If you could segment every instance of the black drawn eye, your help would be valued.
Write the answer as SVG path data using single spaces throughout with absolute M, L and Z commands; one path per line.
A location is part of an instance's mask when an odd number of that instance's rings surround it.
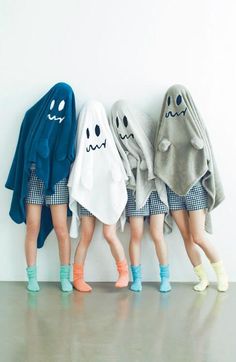
M 128 125 L 128 120 L 126 116 L 124 116 L 123 119 L 124 126 L 127 127 Z
M 176 104 L 179 105 L 181 104 L 182 100 L 182 99 L 181 95 L 178 95 L 176 99 Z
M 167 101 L 168 107 L 170 105 L 171 101 L 171 97 L 169 95 Z
M 117 116 L 116 118 L 116 123 L 117 129 L 119 126 L 119 120 Z
M 86 132 L 87 138 L 91 137 L 90 136 L 90 133 L 88 128 L 87 127 Z
M 95 132 L 96 136 L 99 136 L 100 134 L 100 128 L 97 124 L 95 127 Z

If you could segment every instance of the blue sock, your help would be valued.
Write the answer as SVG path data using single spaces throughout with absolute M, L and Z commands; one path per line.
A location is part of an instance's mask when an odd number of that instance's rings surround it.
M 171 286 L 169 280 L 169 265 L 160 265 L 160 276 L 161 280 L 160 287 L 160 292 L 167 292 L 171 290 Z
M 34 266 L 27 267 L 26 270 L 28 278 L 28 284 L 27 288 L 29 291 L 36 292 L 40 290 L 37 280 L 37 269 L 36 265 L 32 265 Z
M 136 265 L 131 265 L 131 270 L 133 279 L 133 283 L 131 285 L 130 289 L 133 291 L 138 292 L 142 291 L 142 285 L 141 280 L 142 282 L 141 273 L 141 265 L 135 266 Z
M 72 284 L 70 282 L 70 265 L 61 265 L 60 268 L 60 276 L 61 288 L 63 292 L 71 292 L 73 289 Z

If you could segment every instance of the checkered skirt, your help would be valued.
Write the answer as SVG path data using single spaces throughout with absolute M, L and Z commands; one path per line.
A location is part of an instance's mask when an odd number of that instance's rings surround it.
M 147 216 L 160 214 L 164 214 L 168 212 L 168 207 L 161 201 L 157 192 L 156 191 L 152 191 L 147 201 L 143 207 L 137 210 L 136 207 L 136 203 L 134 191 L 130 189 L 127 189 L 128 197 L 128 199 L 126 207 L 126 215 L 127 217 L 134 216 Z
M 200 181 L 197 184 L 192 187 L 188 193 L 184 196 L 180 196 L 173 191 L 167 186 L 166 185 L 167 189 L 168 201 L 170 210 L 182 210 L 193 211 L 197 210 L 206 209 L 208 208 L 208 196 L 206 191 L 202 185 Z
M 59 181 L 55 186 L 55 193 L 52 195 L 45 195 L 45 187 L 43 181 L 37 177 L 35 168 L 33 166 L 31 169 L 30 176 L 28 182 L 28 187 L 27 194 L 25 202 L 29 204 L 33 204 L 44 205 L 42 204 L 51 205 L 64 204 L 68 204 L 69 198 L 69 194 L 67 184 L 67 179 L 65 178 Z

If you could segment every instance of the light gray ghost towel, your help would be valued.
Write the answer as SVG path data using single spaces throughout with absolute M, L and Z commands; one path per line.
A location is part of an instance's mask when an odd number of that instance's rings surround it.
M 217 169 L 211 145 L 208 134 L 201 117 L 188 90 L 181 85 L 175 85 L 169 88 L 165 96 L 162 108 L 161 117 L 154 144 L 155 148 L 154 173 L 164 182 L 178 195 L 186 195 L 193 185 L 202 179 L 202 186 L 206 189 L 208 196 L 208 207 L 206 221 L 206 231 L 211 232 L 211 225 L 208 213 L 223 201 L 224 197 L 224 193 Z
M 166 188 L 164 182 L 154 175 L 153 169 L 154 157 L 154 149 L 153 145 L 156 131 L 156 122 L 144 113 L 131 106 L 124 100 L 119 100 L 112 106 L 110 123 L 112 131 L 118 150 L 120 154 L 128 177 L 127 188 L 134 190 L 136 198 L 137 209 L 143 207 L 148 199 L 152 191 L 156 190 L 162 202 L 168 206 Z M 169 233 L 170 229 L 166 216 L 165 225 L 165 231 Z

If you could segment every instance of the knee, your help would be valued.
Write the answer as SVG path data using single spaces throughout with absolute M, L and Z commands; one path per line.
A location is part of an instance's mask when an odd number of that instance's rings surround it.
M 203 235 L 199 234 L 194 234 L 193 236 L 192 234 L 193 241 L 194 243 L 201 247 L 204 243 L 205 245 L 205 240 Z
M 151 227 L 150 229 L 150 233 L 151 237 L 155 244 L 159 244 L 163 242 L 164 240 L 164 236 L 162 232 L 157 232 L 156 228 L 154 231 Z
M 28 236 L 33 237 L 37 237 L 39 232 L 40 226 L 40 224 L 32 220 L 28 221 L 27 220 L 26 231 Z
M 130 244 L 135 245 L 140 245 L 141 243 L 141 236 L 139 235 L 132 235 L 130 240 Z
M 136 231 L 132 231 L 131 233 L 130 244 L 137 245 L 141 244 L 143 234 L 141 233 L 143 232 Z
M 116 235 L 114 231 L 109 229 L 104 229 L 103 232 L 103 236 L 105 239 L 109 244 L 113 243 L 113 242 L 116 237 Z
M 83 232 L 82 234 L 81 232 L 80 245 L 84 245 L 85 246 L 89 244 L 90 244 L 91 241 L 93 236 L 93 233 L 87 232 Z
M 64 240 L 68 238 L 69 237 L 68 230 L 66 225 L 56 224 L 54 225 L 54 229 L 58 239 L 60 240 Z
M 181 231 L 181 235 L 185 244 L 188 245 L 188 244 L 192 244 L 193 242 L 192 236 L 190 232 L 188 231 Z
M 157 235 L 153 235 L 152 238 L 152 239 L 154 243 L 155 244 L 159 245 L 163 243 L 164 242 L 164 238 L 163 235 L 155 234 Z

